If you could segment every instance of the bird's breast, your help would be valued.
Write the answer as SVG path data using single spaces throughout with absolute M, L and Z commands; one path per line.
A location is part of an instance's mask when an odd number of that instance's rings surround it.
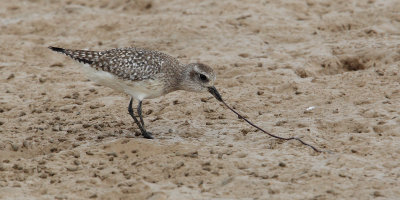
M 138 100 L 148 99 L 149 98 L 155 98 L 164 95 L 166 90 L 165 91 L 166 83 L 160 79 L 148 79 L 137 81 L 126 80 L 119 77 L 109 72 L 98 70 L 86 64 L 85 64 L 83 68 L 89 79 L 99 84 L 113 89 L 117 91 L 125 93 L 133 97 Z

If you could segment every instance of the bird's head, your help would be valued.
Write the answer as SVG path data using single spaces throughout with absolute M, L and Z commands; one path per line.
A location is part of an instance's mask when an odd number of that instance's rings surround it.
M 214 70 L 210 67 L 204 64 L 200 63 L 192 63 L 187 65 L 186 64 L 185 70 L 184 77 L 181 83 L 181 89 L 188 91 L 197 92 L 203 92 L 207 91 L 211 93 L 215 97 L 220 101 L 221 97 L 216 89 L 215 90 L 214 84 L 216 77 Z

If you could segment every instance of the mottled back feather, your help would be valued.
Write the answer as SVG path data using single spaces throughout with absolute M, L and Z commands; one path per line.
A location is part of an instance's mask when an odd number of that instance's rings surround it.
M 135 81 L 149 79 L 163 70 L 165 65 L 180 66 L 179 62 L 174 58 L 166 54 L 156 51 L 132 47 L 130 48 L 119 48 L 103 51 L 72 50 L 55 47 L 48 47 L 52 50 L 63 53 L 75 60 L 90 65 L 98 70 L 101 70 L 112 73 L 120 78 Z

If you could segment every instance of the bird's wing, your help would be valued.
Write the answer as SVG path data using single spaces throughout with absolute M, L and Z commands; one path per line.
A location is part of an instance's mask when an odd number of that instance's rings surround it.
M 109 72 L 121 78 L 135 81 L 138 80 L 143 80 L 151 78 L 154 75 L 160 72 L 165 60 L 160 54 L 161 53 L 149 50 L 135 48 L 126 48 L 122 49 L 113 49 L 101 52 L 102 54 L 98 60 L 91 65 L 97 69 Z
M 62 53 L 68 56 L 77 61 L 87 64 L 92 64 L 100 58 L 102 52 L 96 51 L 78 50 L 66 49 L 57 47 L 53 47 L 51 46 L 48 48 L 54 51 Z
M 119 48 L 103 51 L 72 50 L 55 47 L 48 47 L 53 50 L 65 54 L 73 59 L 86 64 L 89 64 L 98 70 L 109 72 L 123 79 L 126 79 L 134 81 L 138 81 L 148 79 L 161 72 L 163 66 L 170 65 L 179 65 L 179 62 L 174 58 L 166 54 L 156 51 L 138 48 Z

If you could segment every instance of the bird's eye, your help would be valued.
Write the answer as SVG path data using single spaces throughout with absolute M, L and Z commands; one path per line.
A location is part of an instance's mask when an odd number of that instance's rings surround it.
M 208 78 L 203 74 L 200 74 L 199 76 L 201 81 L 206 82 L 208 82 Z

